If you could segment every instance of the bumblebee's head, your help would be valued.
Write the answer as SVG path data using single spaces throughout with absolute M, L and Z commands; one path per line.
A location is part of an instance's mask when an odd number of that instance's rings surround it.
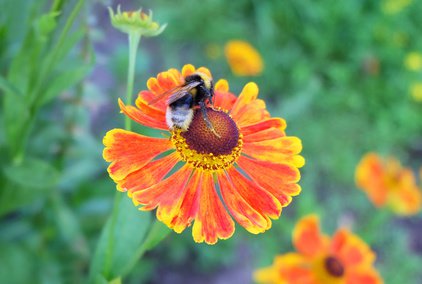
M 204 87 L 209 90 L 211 90 L 213 89 L 213 85 L 212 78 L 205 74 L 200 72 L 196 72 L 191 75 L 187 76 L 185 79 L 186 83 L 193 82 L 199 82 L 203 83 Z

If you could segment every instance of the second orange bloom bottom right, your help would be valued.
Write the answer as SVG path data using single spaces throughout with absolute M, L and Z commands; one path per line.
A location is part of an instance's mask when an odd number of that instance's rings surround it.
M 322 233 L 319 224 L 319 218 L 315 215 L 309 215 L 300 220 L 296 225 L 293 234 L 293 244 L 297 252 L 292 252 L 277 256 L 273 262 L 272 266 L 260 269 L 255 272 L 254 278 L 257 283 L 268 284 L 344 284 L 379 284 L 384 282 L 374 267 L 375 254 L 367 244 L 356 235 L 344 228 L 340 229 L 331 237 Z

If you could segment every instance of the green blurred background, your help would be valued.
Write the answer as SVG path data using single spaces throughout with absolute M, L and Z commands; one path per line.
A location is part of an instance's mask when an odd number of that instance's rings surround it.
M 422 2 L 407 0 L 366 1 L 362 0 L 339 1 L 331 0 L 250 1 L 194 0 L 170 1 L 62 1 L 0 0 L 0 283 L 78 283 L 86 281 L 101 231 L 112 209 L 115 185 L 108 176 L 102 156 L 102 138 L 108 129 L 123 126 L 123 115 L 119 114 L 117 98 L 125 95 L 128 56 L 126 36 L 111 27 L 106 7 L 121 4 L 123 11 L 144 8 L 154 10 L 154 20 L 169 25 L 162 35 L 154 38 L 142 38 L 136 67 L 135 92 L 145 89 L 148 78 L 170 68 L 180 69 L 186 63 L 209 67 L 215 79 L 224 78 L 229 81 L 231 92 L 238 94 L 246 82 L 254 81 L 260 86 L 260 97 L 266 100 L 271 114 L 287 119 L 287 133 L 302 139 L 306 164 L 302 171 L 302 192 L 273 224 L 273 229 L 261 235 L 251 235 L 238 226 L 234 236 L 213 246 L 193 243 L 190 228 L 181 234 L 172 233 L 161 243 L 142 258 L 131 273 L 123 279 L 123 283 L 250 283 L 253 270 L 270 264 L 275 254 L 291 251 L 291 231 L 296 221 L 308 213 L 319 213 L 325 231 L 331 235 L 339 225 L 347 224 L 378 252 L 376 266 L 387 283 L 422 283 L 422 214 L 405 218 L 375 208 L 354 184 L 355 165 L 367 151 L 396 156 L 406 165 L 418 170 L 422 164 L 422 98 L 412 97 L 410 90 L 414 84 L 422 82 L 422 70 L 410 70 L 404 63 L 410 52 L 422 53 Z M 224 43 L 234 39 L 248 40 L 261 53 L 265 65 L 263 74 L 256 77 L 238 77 L 232 74 L 224 56 Z M 150 135 L 147 128 L 137 127 L 137 131 Z

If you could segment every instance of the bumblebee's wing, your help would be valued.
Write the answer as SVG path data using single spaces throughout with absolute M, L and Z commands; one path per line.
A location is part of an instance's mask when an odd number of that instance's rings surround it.
M 187 84 L 186 85 L 178 86 L 165 92 L 161 94 L 160 94 L 149 102 L 148 105 L 151 105 L 157 102 L 168 95 L 170 95 L 170 96 L 167 103 L 170 104 L 186 95 L 186 93 L 200 84 L 202 82 L 195 81 Z
M 148 105 L 152 105 L 156 103 L 162 99 L 163 98 L 172 93 L 178 92 L 176 91 L 182 87 L 180 86 L 178 86 L 174 88 L 166 91 L 158 95 L 148 102 Z

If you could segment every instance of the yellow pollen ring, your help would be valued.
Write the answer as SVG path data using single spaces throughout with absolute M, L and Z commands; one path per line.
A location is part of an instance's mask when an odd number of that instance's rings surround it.
M 237 144 L 233 149 L 231 153 L 227 154 L 200 153 L 195 150 L 190 148 L 186 140 L 181 134 L 182 131 L 179 129 L 173 129 L 172 132 L 171 139 L 181 159 L 196 169 L 201 169 L 207 171 L 216 171 L 226 169 L 233 165 L 237 160 L 241 153 L 242 148 L 243 144 L 243 136 L 240 132 Z

